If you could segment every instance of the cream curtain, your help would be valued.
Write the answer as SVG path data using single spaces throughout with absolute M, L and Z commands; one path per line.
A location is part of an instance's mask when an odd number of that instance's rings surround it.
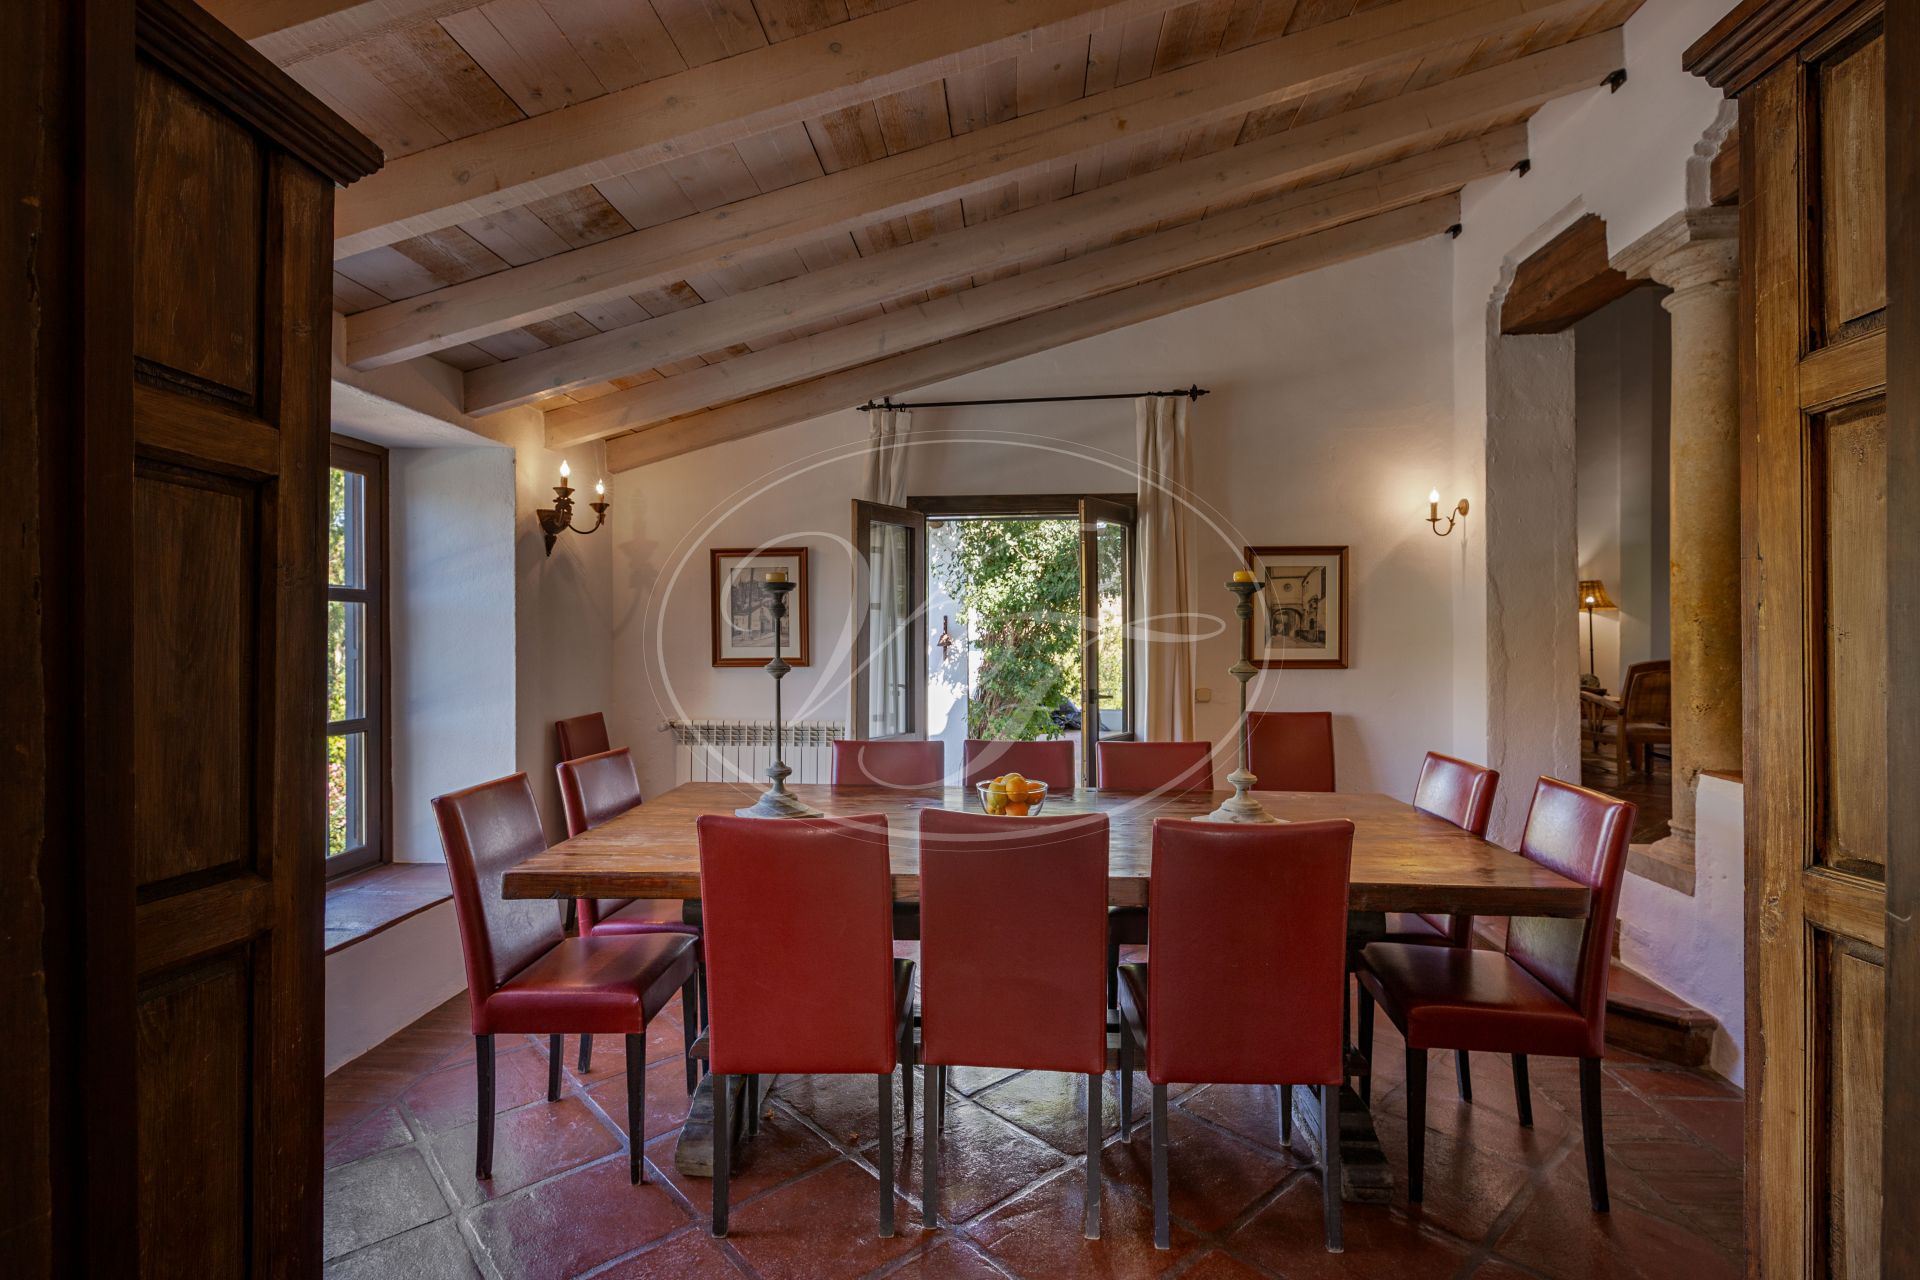
M 869 501 L 897 507 L 903 505 L 907 496 L 907 446 L 911 432 L 911 411 L 902 409 L 878 408 L 868 410 L 870 435 L 867 468 L 866 496 Z
M 1184 396 L 1145 396 L 1136 400 L 1139 471 L 1137 534 L 1144 661 L 1144 717 L 1141 724 L 1146 739 L 1160 741 L 1190 740 L 1195 736 L 1193 702 L 1193 644 L 1188 637 L 1194 602 L 1190 570 L 1191 516 L 1186 500 L 1191 480 L 1191 458 L 1187 429 L 1191 400 Z

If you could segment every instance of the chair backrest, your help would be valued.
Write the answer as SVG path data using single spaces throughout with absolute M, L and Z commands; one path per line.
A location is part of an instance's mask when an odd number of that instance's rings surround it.
M 1612 940 L 1636 804 L 1543 776 L 1537 783 L 1519 852 L 1530 860 L 1590 887 L 1589 913 L 1583 920 L 1516 916 L 1509 923 L 1506 954 L 1580 1012 L 1587 1022 L 1591 1057 L 1603 1053 L 1606 991 Z
M 709 815 L 698 818 L 704 950 L 708 984 L 711 1070 L 723 1074 L 822 1073 L 880 1074 L 896 1065 L 892 939 L 892 893 L 886 820 L 880 815 L 814 819 L 759 819 Z
M 1006 773 L 1017 772 L 1029 779 L 1045 782 L 1051 791 L 1064 793 L 1074 791 L 1076 784 L 1072 741 L 1067 739 L 1028 742 L 969 739 L 964 746 L 964 776 L 968 787 Z
M 594 712 L 556 721 L 556 733 L 559 760 L 563 762 L 607 751 L 611 745 L 603 714 Z
M 569 838 L 579 835 L 641 804 L 642 796 L 629 749 L 623 748 L 560 762 L 556 767 Z M 626 906 L 632 899 L 579 899 L 577 908 L 580 933 L 590 934 L 599 921 Z
M 945 745 L 942 741 L 840 739 L 833 742 L 832 784 L 838 786 L 882 786 L 903 789 L 923 789 L 941 787 L 946 783 Z
M 1118 741 L 1096 743 L 1099 787 L 1105 791 L 1178 795 L 1213 791 L 1211 744 L 1204 741 L 1159 742 Z
M 1322 1084 L 1342 1080 L 1348 892 L 1353 825 L 1344 819 L 1309 823 L 1240 825 L 1161 819 L 1154 825 L 1149 904 L 1149 989 L 1147 1070 L 1155 1083 Z
M 1096 1074 L 1106 1068 L 1106 976 L 1108 824 L 1105 814 L 1015 819 L 931 809 L 919 814 L 922 1061 L 942 1065 L 992 1066 Z
M 564 939 L 561 915 L 547 900 L 507 900 L 500 889 L 504 872 L 547 847 L 528 775 L 518 773 L 434 798 L 431 802 L 440 830 L 467 970 L 469 1001 L 477 1017 L 487 998 L 509 979 Z
M 1335 759 L 1332 720 L 1330 712 L 1249 712 L 1249 767 L 1256 776 L 1257 790 L 1328 792 L 1335 791 Z
M 1671 722 L 1671 660 L 1657 660 L 1633 664 L 1627 672 L 1622 693 L 1622 721 L 1629 723 L 1667 724 Z
M 1413 807 L 1479 836 L 1485 836 L 1499 779 L 1498 771 L 1435 752 L 1427 752 L 1413 798 Z

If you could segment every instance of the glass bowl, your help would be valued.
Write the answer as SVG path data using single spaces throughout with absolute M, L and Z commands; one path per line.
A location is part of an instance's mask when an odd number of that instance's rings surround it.
M 997 795 L 993 794 L 996 782 L 990 781 L 976 783 L 983 809 L 987 813 L 996 816 L 1024 817 L 1038 815 L 1043 809 L 1048 793 L 1047 783 L 1029 780 L 1025 783 L 1024 801 L 1014 798 L 1003 790 Z

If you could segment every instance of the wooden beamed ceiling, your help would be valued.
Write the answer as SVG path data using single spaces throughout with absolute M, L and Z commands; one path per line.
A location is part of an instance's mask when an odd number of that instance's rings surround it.
M 553 444 L 607 438 L 616 467 L 633 466 L 968 371 L 1247 287 L 1402 242 L 1448 207 L 1461 186 L 1524 159 L 1524 121 L 1550 98 L 1594 88 L 1622 62 L 1620 26 L 1642 0 L 1037 0 L 977 5 L 921 0 L 212 0 L 211 9 L 385 148 L 388 169 L 342 194 L 336 222 L 336 308 L 346 314 L 346 360 L 359 368 L 433 358 L 463 369 L 470 414 L 533 404 L 545 410 Z

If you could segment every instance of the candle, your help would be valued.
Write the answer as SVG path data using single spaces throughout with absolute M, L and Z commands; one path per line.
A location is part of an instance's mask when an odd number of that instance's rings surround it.
M 595 491 L 597 496 L 604 497 L 605 492 L 605 488 L 603 479 L 596 479 Z
M 1243 569 L 1234 572 L 1231 579 L 1236 582 L 1252 582 L 1255 580 L 1252 571 Z
M 567 482 L 570 475 L 570 467 L 567 461 L 563 459 L 559 471 L 563 484 Z
M 772 583 L 784 583 L 788 580 L 788 576 L 785 570 L 776 569 L 767 571 L 766 581 Z
M 1430 491 L 1429 501 L 1430 509 L 1430 521 L 1437 521 L 1438 511 L 1439 494 L 1437 488 Z

